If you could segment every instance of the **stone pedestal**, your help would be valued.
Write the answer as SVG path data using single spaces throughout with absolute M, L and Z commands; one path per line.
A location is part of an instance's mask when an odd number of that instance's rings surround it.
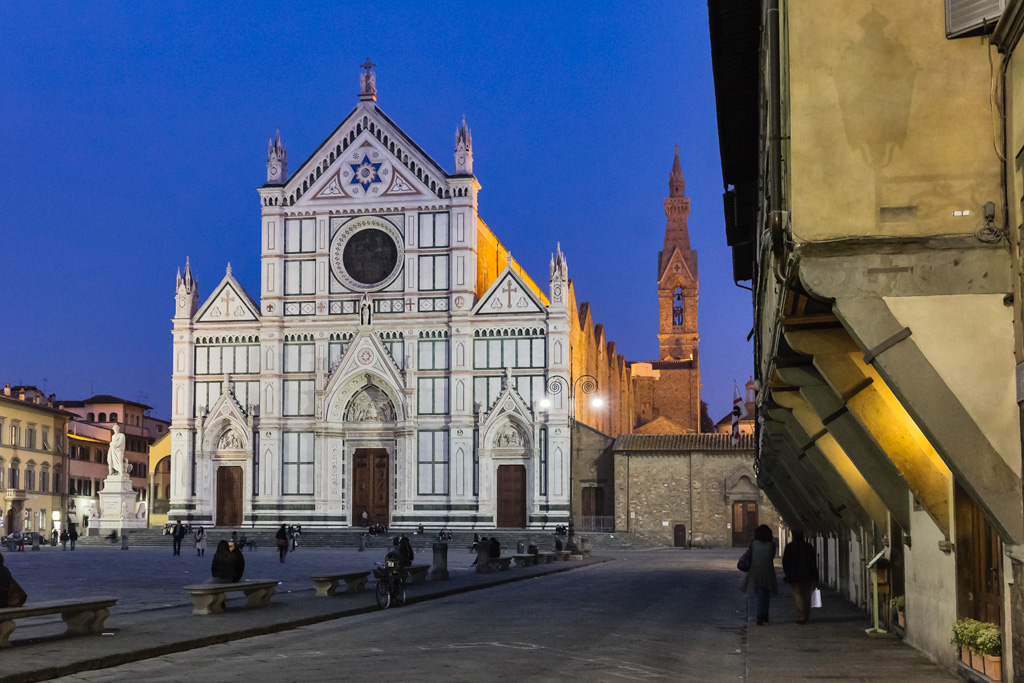
M 132 489 L 130 477 L 108 476 L 104 483 L 104 488 L 99 494 L 99 500 L 100 514 L 99 518 L 94 517 L 89 520 L 90 529 L 94 528 L 103 531 L 127 529 L 144 529 L 147 520 L 136 518 L 137 505 L 136 494 Z
M 447 559 L 448 543 L 433 543 L 433 560 L 432 565 L 431 578 L 435 580 L 445 580 L 449 579 L 449 573 L 447 567 Z

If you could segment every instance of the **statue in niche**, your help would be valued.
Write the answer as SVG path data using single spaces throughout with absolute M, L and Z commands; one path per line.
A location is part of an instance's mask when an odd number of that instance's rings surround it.
M 500 448 L 519 447 L 525 446 L 525 436 L 516 427 L 510 426 L 497 437 L 495 441 L 495 446 Z
M 372 306 L 368 295 L 364 293 L 360 301 L 360 325 L 370 325 L 372 321 Z
M 218 443 L 218 450 L 240 450 L 244 448 L 244 445 L 238 433 L 234 430 L 227 430 L 221 437 Z
M 381 390 L 373 386 L 369 386 L 354 396 L 347 409 L 345 419 L 354 422 L 390 422 L 395 420 L 396 412 L 391 402 Z
M 124 456 L 125 446 L 125 438 L 124 434 L 120 433 L 118 425 L 113 425 L 113 432 L 108 449 L 108 478 L 125 476 L 125 460 Z

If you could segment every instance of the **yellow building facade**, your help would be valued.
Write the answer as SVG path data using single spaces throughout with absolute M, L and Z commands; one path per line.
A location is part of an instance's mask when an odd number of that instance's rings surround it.
M 1020 361 L 1018 249 L 1005 208 L 1002 127 L 999 118 L 997 50 L 987 37 L 947 38 L 956 19 L 939 3 L 916 0 L 904 2 L 814 3 L 713 0 L 709 6 L 726 209 L 726 237 L 733 248 L 735 280 L 752 282 L 758 424 L 757 481 L 789 523 L 816 535 L 824 581 L 867 609 L 873 602 L 868 561 L 881 551 L 891 565 L 883 576 L 884 597 L 905 596 L 905 640 L 949 668 L 959 666 L 950 639 L 953 623 L 964 616 L 998 624 L 1002 628 L 1004 681 L 1020 670 L 1021 552 L 1024 533 L 1021 492 L 1021 429 L 1013 366 Z M 974 33 L 990 32 L 995 19 L 978 20 Z
M 0 397 L 0 503 L 3 516 L 1 529 L 4 536 L 15 531 L 28 532 L 41 532 L 46 538 L 53 527 L 60 528 L 65 514 L 63 494 L 66 490 L 66 427 L 70 414 L 55 407 L 35 392 L 13 391 L 8 383 Z

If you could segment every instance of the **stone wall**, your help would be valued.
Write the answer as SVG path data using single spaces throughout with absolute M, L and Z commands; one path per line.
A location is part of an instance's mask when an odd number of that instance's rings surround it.
M 766 497 L 754 487 L 752 439 L 744 439 L 744 448 L 721 450 L 692 447 L 694 442 L 713 440 L 727 442 L 721 435 L 678 435 L 671 437 L 645 437 L 665 442 L 673 438 L 679 442 L 676 450 L 622 450 L 623 437 L 616 441 L 614 459 L 616 529 L 635 533 L 673 545 L 676 525 L 685 525 L 690 545 L 698 547 L 732 547 L 732 503 L 739 500 L 755 500 L 758 504 L 758 523 L 769 524 L 776 532 L 781 519 Z

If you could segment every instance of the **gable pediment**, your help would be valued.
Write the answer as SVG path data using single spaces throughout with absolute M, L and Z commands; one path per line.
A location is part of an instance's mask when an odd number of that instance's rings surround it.
M 536 297 L 531 289 L 514 270 L 507 266 L 472 310 L 474 315 L 521 314 L 534 314 L 544 312 L 546 309 L 542 302 Z
M 402 373 L 377 334 L 368 327 L 363 327 L 348 345 L 336 368 L 331 373 L 324 392 L 327 397 L 326 418 L 340 420 L 347 417 L 357 421 L 369 420 L 374 415 L 386 415 L 389 419 L 380 421 L 391 421 L 404 415 L 404 396 L 405 381 Z M 377 393 L 371 392 L 367 396 L 375 401 L 376 413 L 365 406 L 355 406 L 351 403 L 355 391 L 366 386 L 377 386 Z M 391 406 L 391 413 L 386 412 L 381 399 L 386 396 Z
M 195 323 L 228 323 L 256 321 L 260 319 L 259 308 L 245 290 L 232 275 L 228 272 L 193 318 Z
M 660 285 L 665 286 L 673 282 L 679 282 L 683 286 L 696 286 L 697 279 L 689 261 L 679 249 L 674 249 L 672 253 L 666 261 L 659 280 Z
M 359 105 L 285 184 L 285 189 L 290 205 L 308 203 L 316 206 L 330 200 L 335 202 L 418 198 L 436 200 L 447 195 L 447 173 L 377 108 Z
M 511 378 L 507 373 L 505 386 L 493 403 L 480 417 L 482 442 L 493 448 L 515 448 L 528 445 L 531 439 L 530 434 L 534 418 L 531 410 L 513 386 Z

